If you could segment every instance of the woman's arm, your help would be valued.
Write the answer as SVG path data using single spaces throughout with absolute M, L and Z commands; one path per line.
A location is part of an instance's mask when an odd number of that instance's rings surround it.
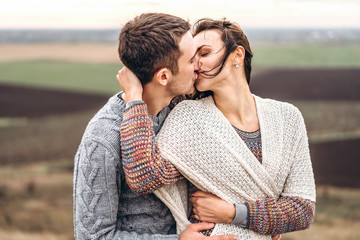
M 247 227 L 256 232 L 263 234 L 277 234 L 301 230 L 307 229 L 314 220 L 315 206 L 315 202 L 299 197 L 280 197 L 279 199 L 271 198 L 267 198 L 253 202 L 247 202 L 246 205 L 248 209 L 248 216 Z
M 136 192 L 144 194 L 152 192 L 166 185 L 172 184 L 182 178 L 182 176 L 172 163 L 161 157 L 159 149 L 155 141 L 155 134 L 154 134 L 152 122 L 147 112 L 147 107 L 145 103 L 140 103 L 132 106 L 124 112 L 120 136 L 121 140 L 122 160 L 126 180 L 131 189 Z
M 294 231 L 301 230 L 308 228 L 313 221 L 315 209 L 315 202 L 297 197 L 281 197 L 277 199 L 271 197 L 252 202 L 247 202 L 245 205 L 247 210 L 243 213 L 239 213 L 233 205 L 209 193 L 199 191 L 195 193 L 190 199 L 193 204 L 196 220 L 218 223 L 222 222 L 236 224 L 262 234 L 273 235 Z M 243 219 L 245 220 L 235 223 L 234 222 L 234 216 L 238 219 Z
M 287 133 L 296 141 L 292 148 L 286 153 L 291 155 L 288 159 L 292 162 L 281 194 L 279 198 L 266 198 L 258 201 L 245 203 L 248 209 L 248 225 L 249 229 L 266 234 L 273 234 L 301 230 L 308 228 L 314 220 L 316 196 L 315 189 L 315 184 L 310 154 L 306 129 L 303 117 L 298 109 L 293 109 L 290 114 L 294 117 L 287 127 L 291 132 Z
M 249 228 L 259 232 L 262 228 L 264 232 L 269 231 L 276 233 L 294 231 L 309 228 L 311 223 L 314 221 L 316 194 L 315 187 L 315 183 L 312 166 L 306 129 L 303 117 L 298 109 L 294 113 L 296 119 L 293 123 L 292 134 L 288 134 L 296 139 L 293 150 L 294 154 L 291 158 L 292 162 L 284 187 L 279 199 L 267 198 L 266 201 L 261 200 L 259 201 L 246 203 L 249 210 Z M 263 216 L 261 221 L 269 223 L 269 230 L 261 227 L 258 223 L 261 219 L 255 216 L 262 212 Z

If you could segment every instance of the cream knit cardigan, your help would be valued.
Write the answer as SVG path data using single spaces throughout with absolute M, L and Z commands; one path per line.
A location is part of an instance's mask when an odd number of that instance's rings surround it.
M 298 109 L 290 104 L 255 96 L 257 111 L 260 123 L 262 146 L 263 163 L 261 164 L 238 135 L 232 126 L 215 104 L 212 96 L 197 101 L 189 100 L 181 102 L 170 113 L 157 137 L 157 141 L 162 157 L 172 162 L 184 176 L 200 189 L 214 194 L 231 203 L 241 203 L 258 200 L 266 197 L 291 196 L 296 196 L 315 201 L 315 185 L 311 161 L 309 153 L 307 134 L 302 116 Z M 170 208 L 177 222 L 179 233 L 183 231 L 189 223 L 188 218 L 189 209 L 188 205 L 187 184 L 184 179 L 175 184 L 166 186 L 154 193 Z M 211 235 L 228 234 L 238 235 L 238 239 L 271 239 L 271 237 L 258 234 L 252 231 L 230 224 L 216 224 Z

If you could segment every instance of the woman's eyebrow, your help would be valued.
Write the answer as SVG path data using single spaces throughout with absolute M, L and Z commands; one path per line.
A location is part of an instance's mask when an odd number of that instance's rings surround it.
M 212 47 L 209 45 L 203 45 L 199 47 L 198 47 L 194 55 L 191 57 L 190 62 L 194 59 L 196 55 L 203 47 L 207 46 L 208 47 Z
M 203 44 L 205 45 L 201 45 L 201 46 L 197 48 L 196 53 L 200 51 L 202 48 L 206 46 L 207 47 L 211 47 L 211 45 L 209 45 Z

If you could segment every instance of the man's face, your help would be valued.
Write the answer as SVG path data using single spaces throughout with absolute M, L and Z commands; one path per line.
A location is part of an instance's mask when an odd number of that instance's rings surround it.
M 197 62 L 195 58 L 196 56 L 196 48 L 194 40 L 189 30 L 182 38 L 179 43 L 179 47 L 182 54 L 178 60 L 178 73 L 175 75 L 173 75 L 173 79 L 169 82 L 168 86 L 168 90 L 170 94 L 174 96 L 188 94 L 195 92 L 194 84 L 197 77 L 197 73 L 195 73 L 196 66 Z

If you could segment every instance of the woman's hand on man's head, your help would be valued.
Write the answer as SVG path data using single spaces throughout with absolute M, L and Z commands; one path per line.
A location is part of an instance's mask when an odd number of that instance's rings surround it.
M 139 100 L 142 101 L 142 96 L 143 88 L 140 81 L 137 77 L 131 70 L 124 66 L 118 73 L 116 76 L 116 78 L 125 94 L 122 96 L 125 101 L 128 102 Z

